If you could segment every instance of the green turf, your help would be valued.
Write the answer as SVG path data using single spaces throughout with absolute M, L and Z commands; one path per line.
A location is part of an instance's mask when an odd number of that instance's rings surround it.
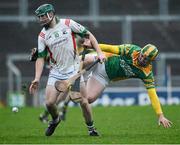
M 52 137 L 48 137 L 44 136 L 44 132 L 48 124 L 39 123 L 38 117 L 43 108 L 21 108 L 17 114 L 11 112 L 11 108 L 6 108 L 0 109 L 0 144 L 14 144 L 12 143 L 21 144 L 19 143 L 27 144 L 66 144 L 120 144 L 145 144 L 180 144 L 180 106 L 163 106 L 163 109 L 166 114 L 174 123 L 172 128 L 165 129 L 157 126 L 157 119 L 154 113 L 152 108 L 149 106 L 143 107 L 135 106 L 130 107 L 97 107 L 93 108 L 93 112 L 94 116 L 95 124 L 98 130 L 102 135 L 99 137 L 91 137 L 87 135 L 87 130 L 82 117 L 80 107 L 69 108 L 66 121 L 61 123 L 56 130 Z

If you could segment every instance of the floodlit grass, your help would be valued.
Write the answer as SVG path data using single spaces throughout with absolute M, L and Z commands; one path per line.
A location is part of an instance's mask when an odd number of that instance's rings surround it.
M 43 134 L 48 124 L 41 123 L 38 119 L 39 113 L 43 112 L 43 108 L 20 108 L 19 113 L 13 113 L 10 108 L 6 108 L 0 109 L 0 144 L 12 144 L 14 143 L 19 144 L 23 143 L 24 144 L 83 144 L 142 144 L 180 144 L 180 106 L 163 106 L 163 109 L 166 115 L 174 123 L 172 128 L 165 129 L 157 126 L 157 118 L 153 111 L 153 109 L 149 106 L 142 107 L 138 106 L 132 106 L 130 107 L 94 107 L 93 110 L 95 125 L 101 135 L 100 137 L 91 137 L 87 135 L 87 130 L 79 107 L 69 108 L 66 121 L 60 123 L 55 132 L 51 137 L 47 137 Z

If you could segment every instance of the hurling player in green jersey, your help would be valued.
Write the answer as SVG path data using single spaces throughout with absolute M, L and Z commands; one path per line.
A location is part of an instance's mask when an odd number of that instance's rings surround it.
M 107 52 L 115 55 L 110 55 L 104 63 L 104 65 L 101 65 L 97 64 L 96 68 L 93 70 L 92 75 L 88 81 L 86 86 L 88 94 L 88 100 L 91 104 L 92 103 L 96 100 L 103 91 L 110 81 L 115 81 L 127 79 L 132 78 L 138 78 L 142 80 L 146 88 L 153 107 L 158 117 L 158 124 L 161 125 L 166 128 L 171 127 L 172 122 L 167 119 L 163 114 L 159 100 L 156 92 L 154 76 L 152 70 L 152 63 L 155 59 L 158 54 L 158 50 L 155 45 L 149 44 L 147 45 L 142 48 L 136 45 L 130 44 L 117 45 L 99 44 L 99 46 L 103 52 Z M 86 61 L 90 62 L 95 60 L 94 59 L 94 58 L 90 55 L 86 57 Z M 86 47 L 91 47 L 91 44 L 87 42 Z

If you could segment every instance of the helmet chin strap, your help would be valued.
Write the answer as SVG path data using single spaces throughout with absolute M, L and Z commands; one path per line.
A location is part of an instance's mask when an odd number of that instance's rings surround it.
M 51 18 L 48 12 L 47 15 L 46 13 L 48 20 L 49 18 L 49 22 L 48 22 L 42 25 L 46 28 L 50 27 L 49 26 L 49 25 L 53 19 L 54 18 L 54 14 Z
M 51 18 L 50 17 L 48 12 L 47 15 L 47 16 L 50 21 L 51 22 L 54 16 Z

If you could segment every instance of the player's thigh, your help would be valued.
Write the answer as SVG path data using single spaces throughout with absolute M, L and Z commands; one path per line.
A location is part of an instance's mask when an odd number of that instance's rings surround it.
M 91 103 L 95 101 L 99 96 L 105 88 L 105 86 L 100 82 L 92 76 L 93 77 L 90 77 L 87 83 L 86 90 L 87 91 L 87 95 L 89 103 Z
M 82 82 L 80 84 L 80 95 L 81 99 L 80 104 L 82 109 L 87 111 L 88 110 L 90 109 L 89 106 L 87 93 L 85 84 L 86 83 Z
M 49 105 L 55 104 L 57 100 L 57 97 L 59 93 L 55 88 L 55 87 L 51 85 L 47 85 L 46 88 L 46 93 L 45 91 L 46 99 L 46 104 Z
M 80 91 L 81 95 L 83 98 L 87 98 L 87 93 L 86 89 L 85 82 L 81 82 L 80 85 Z

